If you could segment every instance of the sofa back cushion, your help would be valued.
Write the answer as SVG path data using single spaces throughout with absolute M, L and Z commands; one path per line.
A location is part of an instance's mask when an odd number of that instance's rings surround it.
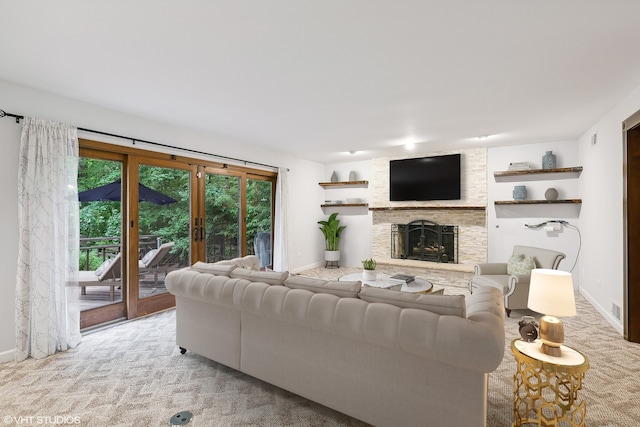
M 466 315 L 466 301 L 464 295 L 438 295 L 420 294 L 390 290 L 372 287 L 364 287 L 359 294 L 359 298 L 370 303 L 384 303 L 394 305 L 401 308 L 411 308 L 424 310 L 441 315 L 450 315 L 464 318 Z
M 564 253 L 548 249 L 518 245 L 514 245 L 513 254 L 522 254 L 533 258 L 535 262 L 536 268 L 542 268 L 557 269 L 560 263 L 566 256 Z
M 228 260 L 222 260 L 215 263 L 217 264 L 230 265 L 234 265 L 235 267 L 259 271 L 260 269 L 260 265 L 258 257 L 254 255 L 246 255 L 248 256 L 235 258 Z
M 290 276 L 284 282 L 285 286 L 294 289 L 304 289 L 316 293 L 328 293 L 340 297 L 357 298 L 361 288 L 361 281 L 331 281 L 301 276 Z
M 258 271 L 242 268 L 236 268 L 231 271 L 230 278 L 239 278 L 248 280 L 252 282 L 262 282 L 271 285 L 277 285 L 282 286 L 284 281 L 289 275 L 288 271 L 283 272 L 267 271 Z
M 203 273 L 207 273 L 219 276 L 229 276 L 230 274 L 236 267 L 235 265 L 226 265 L 214 263 L 207 263 L 199 261 L 191 265 L 191 269 Z

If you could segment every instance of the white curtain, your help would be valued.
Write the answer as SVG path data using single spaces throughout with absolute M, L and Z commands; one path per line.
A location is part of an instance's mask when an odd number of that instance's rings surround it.
M 40 359 L 75 346 L 80 342 L 79 309 L 79 287 L 66 285 L 78 271 L 79 231 L 77 186 L 78 150 L 77 128 L 66 125 L 39 119 L 25 118 L 22 131 L 19 165 L 18 189 L 19 231 L 18 268 L 16 286 L 16 362 L 31 357 Z
M 285 168 L 279 168 L 276 186 L 275 209 L 274 249 L 274 271 L 289 271 L 288 246 L 288 236 L 286 229 L 289 207 L 288 182 L 288 170 Z

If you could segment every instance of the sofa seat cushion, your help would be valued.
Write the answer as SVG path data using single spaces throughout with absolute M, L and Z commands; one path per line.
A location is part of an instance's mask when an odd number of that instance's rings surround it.
M 474 287 L 490 286 L 499 290 L 504 295 L 509 289 L 509 284 L 510 276 L 506 275 L 480 275 L 478 276 L 473 276 L 471 280 L 473 288 Z
M 401 308 L 409 308 L 425 310 L 440 315 L 451 315 L 465 318 L 466 314 L 466 303 L 464 295 L 440 295 L 418 294 L 392 290 L 370 287 L 364 287 L 359 294 L 359 298 L 368 302 L 375 303 L 384 303 L 394 305 Z
M 272 285 L 282 286 L 285 280 L 289 275 L 288 271 L 283 272 L 267 271 L 258 271 L 242 268 L 236 268 L 231 271 L 230 276 L 232 278 L 239 278 L 248 280 L 252 282 L 260 282 Z
M 235 265 L 229 264 L 206 263 L 204 262 L 198 261 L 191 266 L 191 269 L 203 273 L 207 273 L 215 275 L 219 275 L 228 276 L 236 267 Z
M 284 285 L 293 289 L 304 289 L 316 293 L 328 293 L 340 297 L 357 298 L 361 288 L 361 281 L 331 281 L 301 276 L 290 276 L 284 281 Z

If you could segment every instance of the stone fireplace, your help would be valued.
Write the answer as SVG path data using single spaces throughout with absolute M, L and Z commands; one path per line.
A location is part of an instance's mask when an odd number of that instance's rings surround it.
M 391 224 L 391 259 L 405 259 L 443 263 L 458 263 L 458 227 L 453 225 L 441 225 L 429 220 L 416 220 L 406 224 Z
M 372 212 L 372 256 L 380 263 L 391 264 L 400 266 L 411 265 L 424 268 L 435 268 L 439 266 L 448 269 L 452 268 L 460 269 L 467 265 L 472 270 L 473 265 L 486 262 L 487 246 L 486 212 L 484 207 L 463 206 L 465 207 L 377 207 L 369 208 Z M 417 256 L 423 244 L 425 248 L 432 245 L 430 231 L 415 231 L 416 241 L 409 240 L 409 250 L 405 246 L 407 241 L 406 232 L 408 224 L 416 225 L 420 230 L 420 225 L 441 227 L 440 234 L 441 239 L 435 247 L 444 246 L 444 249 L 440 248 L 440 252 L 423 250 L 423 254 L 429 255 L 420 260 Z M 422 243 L 419 239 L 424 234 Z M 396 227 L 398 224 L 405 227 Z M 441 255 L 446 254 L 446 259 Z

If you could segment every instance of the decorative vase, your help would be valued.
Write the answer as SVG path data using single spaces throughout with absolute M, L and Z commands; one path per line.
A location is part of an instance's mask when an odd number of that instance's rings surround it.
M 334 170 L 333 172 L 330 179 L 331 182 L 338 182 L 338 178 L 336 173 Z
M 349 181 L 357 181 L 357 175 L 356 171 L 351 171 L 349 175 Z
M 527 197 L 527 190 L 525 185 L 515 185 L 513 191 L 513 196 L 514 200 L 525 200 Z
M 546 151 L 546 153 L 542 158 L 542 169 L 551 169 L 556 168 L 556 155 L 553 154 L 552 151 Z
M 377 276 L 375 270 L 368 270 L 364 269 L 362 274 L 363 276 L 363 281 L 375 281 Z
M 558 191 L 554 188 L 548 188 L 545 192 L 545 199 L 548 200 L 557 200 L 558 196 Z

